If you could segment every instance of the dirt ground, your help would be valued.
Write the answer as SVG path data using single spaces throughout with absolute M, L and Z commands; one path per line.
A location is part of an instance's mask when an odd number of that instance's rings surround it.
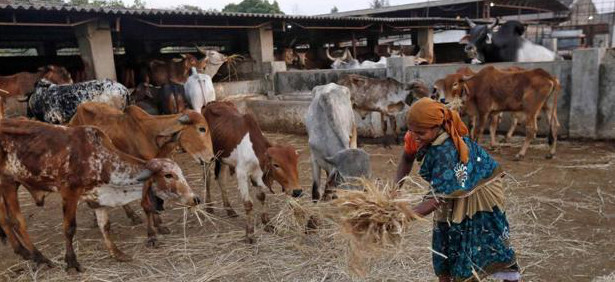
M 325 247 L 311 242 L 309 236 L 303 238 L 266 233 L 258 223 L 256 229 L 257 244 L 251 246 L 243 242 L 245 219 L 234 182 L 228 185 L 233 206 L 240 216 L 236 218 L 226 218 L 222 210 L 217 210 L 216 216 L 206 219 L 201 217 L 202 223 L 193 215 L 167 204 L 163 219 L 172 231 L 170 235 L 159 236 L 162 246 L 157 249 L 147 249 L 144 244 L 146 233 L 144 224 L 132 226 L 121 209 L 114 209 L 111 215 L 113 238 L 120 248 L 133 257 L 133 262 L 119 263 L 110 258 L 102 243 L 98 229 L 93 226 L 94 216 L 86 205 L 80 204 L 75 244 L 78 259 L 85 268 L 85 273 L 69 276 L 63 270 L 64 242 L 61 224 L 62 215 L 58 195 L 50 196 L 44 208 L 36 207 L 22 189 L 20 196 L 23 211 L 27 219 L 30 234 L 41 252 L 57 264 L 55 268 L 36 269 L 30 263 L 21 261 L 12 251 L 8 245 L 0 247 L 0 279 L 10 281 L 48 280 L 55 281 L 77 280 L 82 281 L 348 281 L 356 280 L 379 281 L 431 281 L 435 279 L 431 269 L 430 234 L 431 222 L 416 223 L 392 258 L 382 258 L 365 278 L 352 277 L 343 261 Z M 512 160 L 521 143 L 521 138 L 515 138 L 512 143 L 504 145 L 492 153 L 515 182 L 507 191 L 511 236 L 515 245 L 525 281 L 615 281 L 615 143 L 563 141 L 559 143 L 557 157 L 552 160 L 545 160 L 546 145 L 533 145 L 524 161 L 516 162 Z M 374 177 L 387 181 L 393 177 L 401 148 L 397 146 L 387 149 L 375 144 L 363 144 L 363 149 L 370 153 Z M 302 151 L 299 168 L 302 187 L 308 195 L 311 188 L 311 176 L 306 136 L 267 134 L 271 141 L 293 145 Z M 179 163 L 193 188 L 202 191 L 201 169 L 186 154 L 178 154 L 173 158 Z M 282 202 L 283 195 L 267 195 L 272 202 Z M 271 205 L 270 214 L 275 215 L 280 205 Z M 218 189 L 213 189 L 214 200 L 220 200 Z M 541 144 L 545 142 L 542 138 L 535 143 Z M 138 210 L 138 203 L 132 203 L 133 207 Z

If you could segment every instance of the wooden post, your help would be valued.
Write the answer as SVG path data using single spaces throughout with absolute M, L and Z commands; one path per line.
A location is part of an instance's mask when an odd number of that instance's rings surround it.
M 433 63 L 435 60 L 433 49 L 433 39 L 434 33 L 433 28 L 423 28 L 418 30 L 418 35 L 417 44 L 420 49 L 418 55 L 418 56 L 427 60 L 429 64 Z
M 357 58 L 357 54 L 356 43 L 355 33 L 353 31 L 352 36 L 352 44 L 353 54 L 355 59 Z

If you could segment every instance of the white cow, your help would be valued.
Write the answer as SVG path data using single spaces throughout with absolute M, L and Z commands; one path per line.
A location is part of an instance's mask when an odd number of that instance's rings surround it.
M 191 67 L 191 74 L 188 78 L 184 85 L 185 93 L 185 97 L 189 106 L 193 109 L 200 112 L 203 106 L 212 101 L 216 101 L 216 96 L 215 91 L 212 80 L 210 76 L 206 74 L 202 74 L 198 73 L 195 67 Z
M 311 156 L 313 182 L 312 193 L 313 200 L 319 200 L 321 195 L 326 196 L 328 193 L 327 189 L 321 194 L 320 180 L 321 168 L 327 172 L 327 187 L 340 185 L 353 178 L 370 176 L 370 165 L 369 156 L 364 150 L 357 149 L 357 133 L 352 104 L 350 100 L 350 90 L 346 87 L 331 83 L 326 85 L 314 87 L 312 91 L 313 99 L 307 113 L 305 121 L 309 138 L 308 140 Z M 356 188 L 351 185 L 345 185 L 341 188 L 351 189 Z

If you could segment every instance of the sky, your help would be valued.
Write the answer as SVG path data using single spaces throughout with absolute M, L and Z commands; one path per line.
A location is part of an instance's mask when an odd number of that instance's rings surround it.
M 284 13 L 289 14 L 314 15 L 329 13 L 333 6 L 337 6 L 340 12 L 354 10 L 369 8 L 369 0 L 284 0 L 278 0 L 280 7 Z M 220 10 L 226 5 L 230 3 L 238 3 L 242 0 L 176 0 L 172 1 L 166 0 L 145 0 L 147 8 L 172 8 L 184 4 L 198 6 L 204 9 L 208 9 L 212 8 Z M 391 5 L 397 5 L 420 2 L 425 2 L 428 0 L 389 0 Z M 127 4 L 132 4 L 133 0 L 123 0 Z M 268 0 L 271 2 L 274 0 Z

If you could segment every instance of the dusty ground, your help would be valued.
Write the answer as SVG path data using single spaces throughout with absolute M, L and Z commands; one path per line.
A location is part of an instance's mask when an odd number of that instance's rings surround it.
M 87 206 L 80 205 L 75 244 L 78 258 L 86 270 L 83 274 L 68 277 L 63 270 L 64 243 L 61 226 L 61 211 L 58 195 L 53 196 L 43 208 L 35 207 L 27 194 L 21 194 L 22 209 L 26 216 L 30 233 L 39 249 L 58 265 L 52 269 L 34 269 L 32 265 L 22 261 L 6 246 L 0 247 L 0 279 L 20 281 L 34 280 L 145 281 L 343 281 L 362 280 L 349 274 L 344 261 L 335 248 L 307 236 L 268 234 L 257 225 L 258 243 L 252 246 L 242 243 L 244 218 L 233 181 L 229 188 L 235 209 L 241 217 L 228 219 L 221 210 L 210 221 L 202 217 L 202 226 L 196 217 L 168 204 L 163 218 L 172 231 L 171 235 L 161 236 L 162 247 L 150 250 L 144 246 L 145 225 L 131 226 L 121 209 L 114 210 L 111 217 L 113 237 L 120 248 L 134 257 L 130 263 L 118 263 L 111 259 L 102 244 L 98 229 L 93 227 L 93 215 Z M 594 142 L 559 142 L 557 159 L 545 161 L 546 147 L 538 145 L 531 148 L 525 161 L 517 162 L 511 161 L 522 140 L 517 139 L 492 153 L 517 183 L 507 190 L 512 235 L 526 281 L 615 281 L 615 175 L 615 144 Z M 435 278 L 431 272 L 430 222 L 417 222 L 406 236 L 404 241 L 391 256 L 380 259 L 364 280 L 395 281 L 431 281 Z M 393 176 L 401 147 L 395 145 L 391 150 L 368 144 L 363 146 L 371 155 L 374 176 L 387 181 Z M 306 137 L 277 134 L 269 134 L 270 139 L 280 143 L 290 143 L 302 150 L 300 169 L 301 183 L 305 191 L 309 192 L 311 179 Z M 185 155 L 179 154 L 174 157 L 181 165 L 193 188 L 200 190 L 202 186 L 200 169 Z M 268 199 L 278 203 L 284 201 L 281 195 L 271 195 Z M 275 215 L 279 205 L 272 205 L 270 214 Z M 214 201 L 220 196 L 214 188 Z

